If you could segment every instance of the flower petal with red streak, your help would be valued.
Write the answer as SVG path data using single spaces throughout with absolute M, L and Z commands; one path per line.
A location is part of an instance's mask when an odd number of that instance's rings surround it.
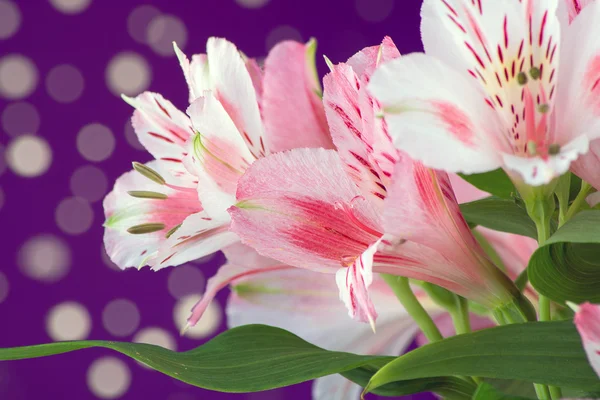
M 315 41 L 306 45 L 292 41 L 283 41 L 276 45 L 270 52 L 265 62 L 264 91 L 262 106 L 262 112 L 265 125 L 266 137 L 270 151 L 275 152 L 298 148 L 329 148 L 333 147 L 322 102 L 320 98 L 320 87 L 318 78 L 315 74 L 314 55 Z
M 349 316 L 363 322 L 369 322 L 374 331 L 377 314 L 369 295 L 368 289 L 373 280 L 373 257 L 377 250 L 381 240 L 378 240 L 366 250 L 349 265 L 338 270 L 336 274 L 336 280 L 340 293 L 340 298 L 344 303 L 348 310 Z
M 190 215 L 201 211 L 202 207 L 195 190 L 195 184 L 190 180 L 178 179 L 170 177 L 168 171 L 170 163 L 162 161 L 152 161 L 146 165 L 153 169 L 163 176 L 169 183 L 182 188 L 183 190 L 174 189 L 157 183 L 147 178 L 135 171 L 128 172 L 117 179 L 113 191 L 106 196 L 103 204 L 106 218 L 104 240 L 107 253 L 113 262 L 122 268 L 133 267 L 142 267 L 154 257 L 159 249 L 167 240 L 167 232 L 181 223 Z M 142 234 L 132 234 L 126 231 L 131 227 L 151 223 L 159 223 L 164 224 L 164 229 L 155 232 Z M 141 198 L 130 196 L 129 191 L 142 191 L 159 193 L 166 195 L 167 199 Z
M 258 157 L 267 153 L 264 141 L 264 131 L 257 99 L 257 94 L 244 61 L 236 47 L 225 39 L 209 38 L 207 45 L 207 54 L 210 74 L 213 87 L 213 95 L 218 99 L 238 130 L 253 155 Z
M 145 92 L 133 99 L 126 98 L 128 102 L 136 108 L 132 118 L 132 124 L 139 140 L 150 153 L 157 159 L 178 163 L 185 155 L 185 143 L 194 133 L 190 119 L 170 102 L 157 93 Z
M 230 209 L 232 221 L 231 229 L 239 235 L 244 243 L 253 247 L 261 254 L 294 266 L 322 271 L 334 272 L 351 257 L 357 257 L 379 238 L 377 230 L 379 226 L 378 215 L 369 202 L 362 199 L 355 185 L 347 175 L 337 153 L 331 150 L 317 149 L 296 149 L 286 152 L 278 153 L 256 161 L 239 181 L 237 195 L 238 204 Z

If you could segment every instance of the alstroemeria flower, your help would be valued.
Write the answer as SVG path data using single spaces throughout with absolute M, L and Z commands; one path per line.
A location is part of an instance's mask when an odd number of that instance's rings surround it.
M 585 303 L 579 306 L 575 316 L 574 321 L 583 341 L 583 345 L 590 363 L 595 372 L 600 376 L 600 305 Z
M 237 205 L 229 210 L 233 219 L 232 230 L 240 235 L 243 242 L 257 249 L 259 253 L 290 265 L 322 272 L 336 273 L 341 297 L 348 307 L 350 316 L 372 324 L 377 315 L 367 293 L 374 271 L 401 275 L 434 283 L 487 305 L 497 305 L 508 300 L 510 295 L 505 288 L 508 279 L 487 260 L 461 215 L 446 174 L 427 169 L 397 151 L 392 145 L 385 122 L 375 117 L 380 107 L 366 92 L 366 85 L 372 72 L 380 61 L 400 56 L 391 41 L 386 38 L 382 45 L 365 49 L 343 64 L 332 66 L 332 72 L 325 77 L 324 101 L 329 124 L 338 153 L 321 149 L 298 149 L 273 155 L 254 163 L 239 181 L 237 188 Z
M 193 58 L 191 63 L 178 51 L 181 64 L 190 86 L 190 99 L 194 99 L 187 111 L 191 118 L 193 129 L 197 134 L 189 144 L 185 165 L 198 179 L 198 194 L 205 210 L 220 227 L 218 232 L 228 229 L 230 218 L 226 211 L 235 201 L 235 193 L 238 179 L 255 160 L 273 152 L 299 147 L 331 147 L 331 140 L 328 132 L 322 105 L 319 98 L 320 89 L 314 68 L 314 41 L 306 45 L 289 41 L 278 44 L 269 54 L 265 63 L 264 77 L 256 64 L 245 59 L 231 42 L 221 39 L 210 38 L 207 42 L 207 56 Z M 174 234 L 163 252 L 159 253 L 158 258 L 169 259 L 178 253 L 179 242 L 187 241 L 186 235 L 182 238 Z M 236 235 L 227 235 L 220 246 L 224 247 L 237 241 Z M 196 247 L 203 247 L 202 242 L 197 242 Z
M 281 43 L 272 50 L 267 58 L 264 73 L 255 60 L 244 58 L 232 44 L 223 39 L 210 38 L 206 54 L 194 55 L 190 61 L 175 47 L 189 88 L 192 111 L 206 105 L 208 114 L 200 115 L 193 113 L 193 121 L 159 94 L 147 92 L 133 98 L 124 97 L 136 110 L 132 118 L 132 124 L 140 141 L 157 161 L 149 165 L 164 183 L 157 183 L 131 171 L 118 180 L 114 190 L 105 201 L 106 226 L 105 241 L 108 255 L 120 267 L 151 265 L 155 269 L 180 264 L 216 251 L 238 240 L 236 235 L 228 231 L 228 216 L 225 211 L 232 201 L 213 201 L 212 193 L 219 194 L 220 190 L 210 190 L 225 181 L 227 190 L 234 193 L 237 176 L 253 161 L 253 156 L 300 146 L 331 146 L 322 104 L 319 108 L 319 88 L 314 69 L 314 41 L 306 45 L 290 41 Z M 205 144 L 211 152 L 206 170 L 214 174 L 198 173 L 205 165 L 195 165 L 188 153 L 198 129 L 204 132 Z M 227 153 L 232 128 L 247 147 L 243 164 L 235 164 L 236 155 Z M 293 123 L 286 130 L 282 130 L 285 121 Z
M 600 60 L 597 21 L 600 16 L 600 5 L 592 3 L 568 26 L 568 15 L 557 15 L 558 0 L 545 1 L 523 0 L 424 0 L 422 10 L 422 36 L 426 54 L 412 54 L 385 64 L 375 72 L 369 88 L 384 107 L 384 113 L 396 146 L 430 167 L 452 172 L 479 173 L 502 167 L 515 178 L 531 185 L 541 185 L 566 172 L 574 159 L 588 151 L 589 141 L 600 136 Z
M 295 268 L 245 277 L 233 282 L 232 291 L 226 308 L 228 327 L 259 323 L 281 327 L 320 347 L 334 351 L 343 351 L 361 354 L 398 355 L 404 351 L 418 332 L 416 324 L 398 302 L 391 290 L 381 279 L 375 278 L 370 290 L 373 303 L 377 306 L 379 313 L 378 328 L 375 334 L 365 325 L 356 323 L 345 316 L 344 307 L 339 301 L 335 283 L 325 274 Z M 338 374 L 316 379 L 313 385 L 313 400 L 359 400 L 362 388 Z M 429 300 L 423 292 L 416 291 L 417 296 L 430 314 L 435 318 L 442 315 L 443 311 Z

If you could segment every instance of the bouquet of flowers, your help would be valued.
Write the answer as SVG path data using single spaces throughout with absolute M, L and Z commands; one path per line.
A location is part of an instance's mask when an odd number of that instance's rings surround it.
M 146 164 L 133 163 L 133 170 L 120 177 L 105 201 L 105 245 L 110 258 L 122 268 L 150 266 L 154 270 L 171 267 L 223 250 L 228 262 L 208 282 L 204 295 L 191 311 L 186 327 L 195 326 L 218 291 L 229 286 L 228 323 L 233 328 L 194 350 L 178 353 L 146 344 L 93 341 L 67 342 L 0 350 L 0 360 L 37 357 L 97 346 L 116 350 L 188 384 L 223 392 L 260 391 L 314 379 L 314 399 L 356 399 L 369 393 L 392 397 L 432 390 L 446 399 L 551 399 L 600 396 L 600 304 L 600 257 L 600 103 L 600 39 L 596 25 L 600 18 L 600 2 L 589 0 L 425 0 L 422 9 L 422 36 L 426 54 L 400 55 L 391 38 L 361 50 L 345 62 L 335 64 L 326 58 L 329 69 L 321 84 L 315 67 L 316 43 L 283 42 L 274 47 L 263 64 L 247 57 L 225 39 L 209 38 L 205 53 L 188 57 L 174 45 L 189 91 L 189 107 L 183 113 L 156 92 L 123 99 L 136 109 L 131 119 L 139 140 L 156 159 Z M 419 347 L 406 352 L 415 340 Z

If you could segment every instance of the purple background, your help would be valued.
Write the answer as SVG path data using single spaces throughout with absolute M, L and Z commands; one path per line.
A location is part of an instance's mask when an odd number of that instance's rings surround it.
M 13 103 L 26 101 L 37 109 L 40 121 L 39 129 L 29 133 L 44 138 L 52 150 L 52 163 L 45 173 L 34 178 L 23 177 L 6 167 L 5 151 L 18 136 L 10 124 L 10 114 L 5 115 L 9 129 L 2 128 L 0 135 L 0 216 L 2 261 L 0 265 L 0 347 L 51 342 L 46 327 L 47 314 L 52 307 L 65 301 L 75 301 L 84 306 L 91 317 L 90 339 L 131 340 L 133 336 L 115 337 L 106 330 L 102 320 L 102 310 L 114 298 L 127 298 L 137 305 L 141 317 L 138 329 L 161 326 L 176 340 L 178 351 L 197 347 L 203 340 L 179 337 L 173 318 L 173 309 L 177 301 L 168 291 L 167 282 L 173 268 L 158 272 L 130 270 L 123 272 L 110 267 L 102 256 L 103 211 L 101 201 L 91 202 L 93 221 L 90 228 L 79 234 L 69 234 L 57 224 L 56 209 L 61 200 L 73 196 L 70 179 L 77 168 L 91 164 L 103 171 L 110 187 L 118 176 L 129 169 L 132 160 L 145 161 L 151 159 L 147 153 L 135 148 L 126 140 L 124 127 L 133 110 L 108 89 L 105 74 L 108 63 L 118 52 L 129 51 L 141 55 L 150 66 L 152 77 L 148 89 L 162 94 L 183 110 L 187 102 L 187 89 L 175 56 L 158 55 L 148 44 L 135 41 L 128 31 L 127 18 L 136 7 L 150 3 L 163 13 L 177 16 L 187 28 L 186 54 L 203 52 L 208 36 L 223 36 L 232 41 L 249 56 L 263 58 L 267 53 L 266 37 L 294 36 L 294 29 L 276 29 L 283 25 L 294 28 L 303 41 L 315 36 L 319 42 L 318 55 L 326 54 L 334 63 L 343 61 L 364 46 L 378 44 L 385 35 L 391 35 L 402 53 L 420 50 L 419 23 L 420 1 L 414 0 L 270 0 L 262 7 L 251 9 L 229 0 L 164 1 L 134 0 L 129 1 L 95 0 L 83 12 L 71 15 L 60 12 L 47 0 L 12 0 L 20 11 L 21 22 L 17 32 L 0 41 L 0 59 L 11 54 L 20 54 L 29 58 L 37 70 L 38 81 L 32 93 L 17 99 L 4 97 L 0 86 L 0 115 Z M 0 364 L 0 398 L 15 400 L 40 398 L 59 399 L 94 399 L 86 378 L 90 364 L 99 357 L 116 355 L 105 350 L 94 349 L 49 358 Z M 209 392 L 180 383 L 159 373 L 139 367 L 134 361 L 123 358 L 131 373 L 131 384 L 122 399 L 146 398 L 176 400 L 209 399 L 307 399 L 310 395 L 310 383 L 264 393 L 232 395 Z M 50 234 L 64 241 L 71 254 L 70 270 L 63 278 L 52 284 L 33 279 L 24 273 L 19 257 L 25 242 L 41 234 Z M 77 135 L 83 126 L 95 122 L 107 126 L 115 137 L 115 149 L 109 157 L 99 162 L 86 160 L 76 146 Z M 50 96 L 46 81 L 49 71 L 59 64 L 70 64 L 80 71 L 84 82 L 83 94 L 71 103 L 59 103 Z M 208 278 L 223 260 L 220 254 L 209 261 L 195 264 Z M 8 294 L 2 295 L 2 279 L 8 283 Z M 326 66 L 319 55 L 319 71 L 323 73 Z M 218 298 L 224 306 L 227 294 L 224 290 Z M 74 84 L 67 79 L 63 83 L 67 90 Z M 0 25 L 8 17 L 0 15 Z M 226 329 L 222 319 L 220 330 Z M 197 282 L 199 291 L 203 282 Z

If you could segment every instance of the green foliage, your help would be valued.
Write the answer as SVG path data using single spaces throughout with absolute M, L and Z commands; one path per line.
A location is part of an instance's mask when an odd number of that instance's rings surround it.
M 600 303 L 600 211 L 596 210 L 582 211 L 576 215 L 551 236 L 548 241 L 533 254 L 529 263 L 528 272 L 530 282 L 540 293 L 553 300 L 559 302 L 572 301 L 577 303 L 588 301 L 595 303 Z
M 525 209 L 519 206 L 514 200 L 501 198 L 492 196 L 487 198 L 467 203 L 461 204 L 460 207 L 462 213 L 467 222 L 472 225 L 478 225 L 499 231 L 512 233 L 537 239 L 537 230 L 535 224 L 529 217 Z
M 449 375 L 478 376 L 485 378 L 512 379 L 596 391 L 600 388 L 600 381 L 588 362 L 575 327 L 571 321 L 535 322 L 507 325 L 452 337 L 420 348 L 398 358 L 381 368 L 370 380 L 367 391 L 371 391 L 383 385 L 393 382 L 421 378 Z

